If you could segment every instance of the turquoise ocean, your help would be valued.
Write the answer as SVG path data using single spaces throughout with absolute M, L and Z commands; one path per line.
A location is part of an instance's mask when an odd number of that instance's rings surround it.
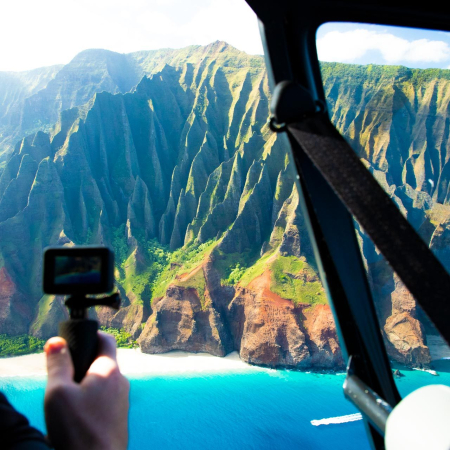
M 153 449 L 212 449 L 216 450 L 247 449 L 303 449 L 364 450 L 369 448 L 362 421 L 330 425 L 312 426 L 310 420 L 328 418 L 355 413 L 356 409 L 345 399 L 342 392 L 344 374 L 323 374 L 253 368 L 244 372 L 204 373 L 129 378 L 131 382 L 130 437 L 129 450 Z M 0 379 L 0 389 L 17 409 L 28 417 L 32 425 L 45 432 L 44 418 L 42 409 L 45 383 L 45 377 L 13 377 Z M 428 384 L 450 384 L 450 372 L 440 372 L 438 377 L 423 372 L 401 369 L 405 376 L 397 380 L 400 393 L 404 396 L 421 386 Z

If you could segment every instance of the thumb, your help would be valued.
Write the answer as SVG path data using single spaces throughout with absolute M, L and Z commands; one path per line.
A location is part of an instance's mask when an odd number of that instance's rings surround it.
M 74 370 L 72 361 L 66 340 L 60 337 L 53 337 L 47 341 L 44 350 L 46 354 L 48 378 L 48 388 L 53 385 L 73 383 Z

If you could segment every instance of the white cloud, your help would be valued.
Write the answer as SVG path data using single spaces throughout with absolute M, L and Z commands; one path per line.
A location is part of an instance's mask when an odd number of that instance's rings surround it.
M 193 44 L 204 45 L 217 40 L 224 40 L 238 48 L 251 54 L 262 54 L 262 48 L 257 25 L 256 17 L 244 0 L 194 0 L 95 0 L 15 0 L 0 3 L 0 70 L 25 70 L 42 66 L 69 62 L 78 52 L 90 48 L 102 48 L 124 53 L 135 51 L 170 47 L 179 48 Z
M 218 1 L 211 1 L 209 5 L 204 8 L 198 10 L 198 13 L 187 23 L 180 28 L 179 33 L 187 44 L 188 39 L 197 41 L 192 43 L 205 45 L 216 40 L 223 40 L 240 49 L 245 45 L 245 51 L 251 54 L 262 54 L 263 52 L 256 17 L 247 5 L 243 8 L 244 0 L 234 0 L 222 1 Z
M 450 59 L 450 47 L 446 42 L 437 40 L 421 39 L 411 41 L 401 38 L 389 33 L 381 33 L 364 29 L 358 29 L 344 32 L 336 31 L 330 31 L 317 41 L 317 46 L 319 59 L 323 61 L 354 62 L 366 55 L 370 51 L 377 51 L 385 63 L 392 64 L 406 62 L 417 63 L 422 62 L 439 63 Z

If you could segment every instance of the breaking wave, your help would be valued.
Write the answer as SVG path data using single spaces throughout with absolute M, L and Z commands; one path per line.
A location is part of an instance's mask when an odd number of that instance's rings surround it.
M 324 425 L 334 424 L 338 424 L 357 421 L 362 420 L 362 416 L 361 413 L 356 413 L 354 414 L 347 415 L 336 417 L 328 418 L 317 420 L 311 420 L 311 424 L 315 426 Z

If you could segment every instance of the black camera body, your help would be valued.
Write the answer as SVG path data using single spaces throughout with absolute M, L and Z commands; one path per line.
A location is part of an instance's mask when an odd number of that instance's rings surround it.
M 60 295 L 69 295 L 64 304 L 68 307 L 70 319 L 59 324 L 59 335 L 67 341 L 74 366 L 74 379 L 77 383 L 82 380 L 98 353 L 98 322 L 87 318 L 87 308 L 94 306 L 106 306 L 116 309 L 120 308 L 120 296 L 117 292 L 106 296 L 97 295 L 111 293 L 114 288 L 114 253 L 106 247 L 84 246 L 76 246 L 74 247 L 53 247 L 45 249 L 43 265 L 43 289 L 45 294 Z M 96 295 L 88 298 L 87 295 Z
M 50 247 L 44 250 L 43 290 L 45 294 L 63 295 L 82 296 L 90 294 L 99 294 L 111 292 L 114 287 L 114 254 L 108 247 L 84 246 L 79 246 L 75 247 Z

